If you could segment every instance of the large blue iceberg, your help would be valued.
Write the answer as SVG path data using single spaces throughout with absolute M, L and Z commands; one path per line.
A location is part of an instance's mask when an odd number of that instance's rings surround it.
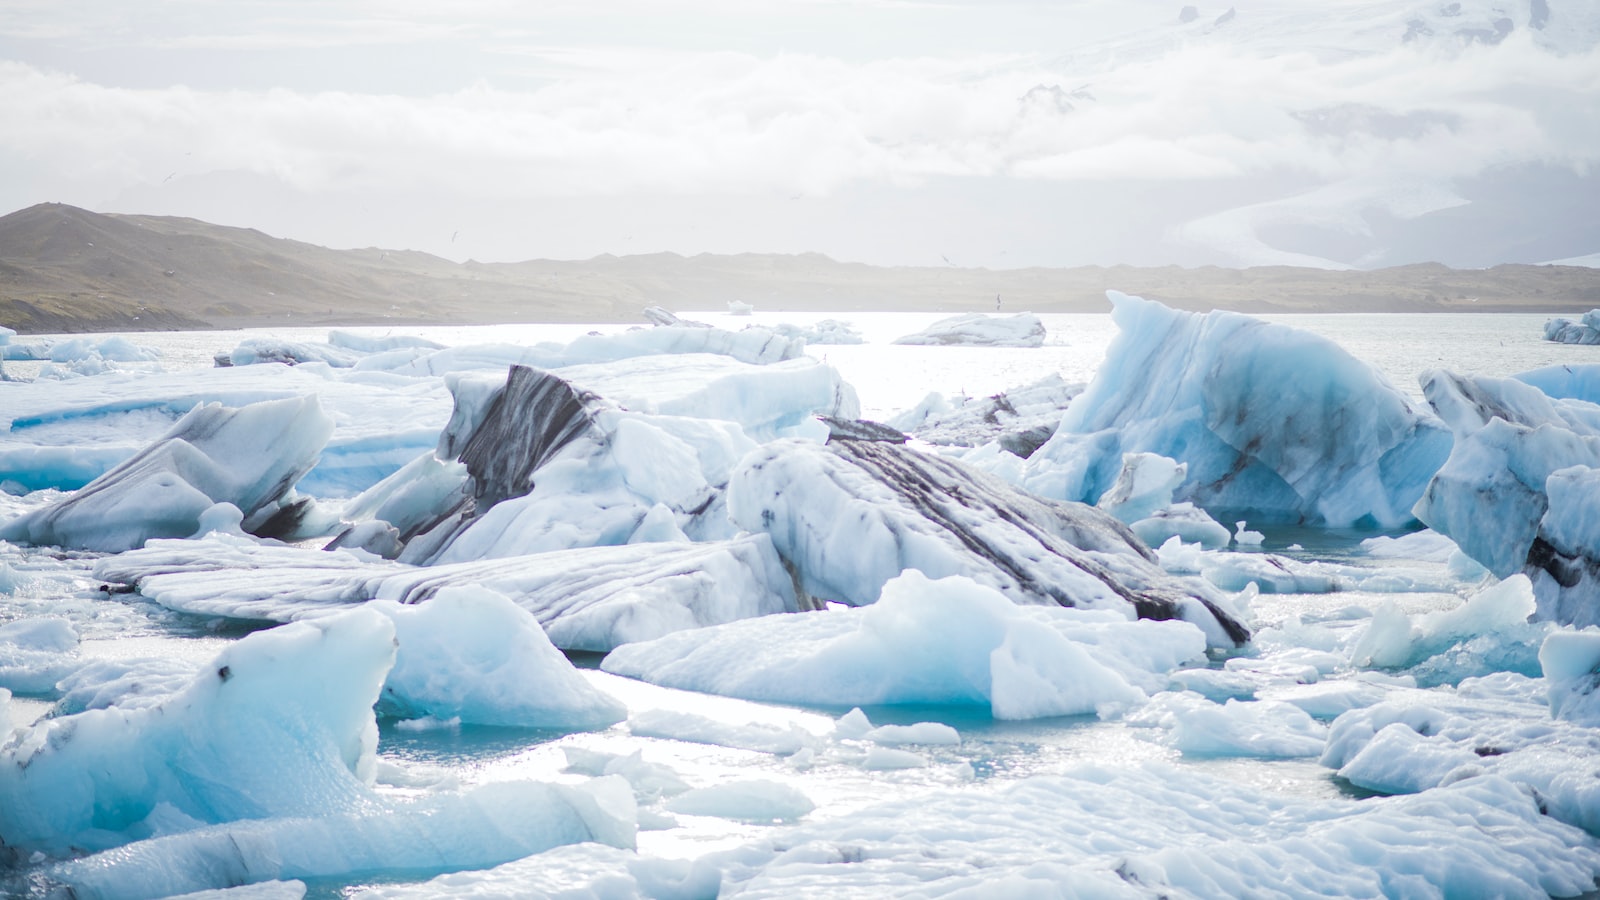
M 1029 458 L 1022 480 L 1026 488 L 1049 497 L 1093 502 L 1115 483 L 1125 453 L 1151 452 L 1188 464 L 1187 476 L 1174 496 L 1215 512 L 1258 520 L 1342 527 L 1394 528 L 1412 522 L 1411 508 L 1451 448 L 1451 435 L 1433 416 L 1419 410 L 1381 375 L 1327 339 L 1297 329 L 1230 312 L 1188 313 L 1112 291 L 1113 317 L 1121 331 L 1091 385 L 1069 406 L 1054 437 Z

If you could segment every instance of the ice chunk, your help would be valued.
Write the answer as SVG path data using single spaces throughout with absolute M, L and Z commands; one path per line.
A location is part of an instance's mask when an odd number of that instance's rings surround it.
M 1094 499 L 1111 487 L 1126 452 L 1154 452 L 1188 464 L 1188 475 L 1175 496 L 1211 511 L 1238 512 L 1256 519 L 1344 526 L 1397 527 L 1412 520 L 1411 507 L 1450 450 L 1450 434 L 1374 371 L 1323 337 L 1232 313 L 1190 314 L 1115 292 L 1108 292 L 1120 331 L 1093 383 L 1070 405 L 1054 438 L 1030 457 L 1022 483 L 1031 490 L 1062 499 Z
M 1098 499 L 1096 505 L 1122 521 L 1129 524 L 1148 517 L 1173 504 L 1173 491 L 1186 479 L 1187 465 L 1153 453 L 1130 453 L 1124 455 L 1121 469 L 1114 484 Z
M 666 801 L 666 809 L 679 814 L 712 816 L 753 823 L 793 822 L 816 808 L 807 796 L 792 786 L 768 780 L 740 780 L 689 790 Z
M 196 407 L 154 444 L 54 506 L 28 513 L 0 528 L 0 539 L 114 552 L 139 547 L 151 538 L 192 536 L 199 528 L 201 515 L 218 502 L 228 502 L 250 517 L 283 503 L 294 484 L 315 465 L 318 455 L 332 431 L 334 423 L 321 410 L 315 396 L 258 403 L 233 410 L 216 404 Z
M 1187 755 L 1208 757 L 1241 756 L 1283 758 L 1317 756 L 1323 752 L 1327 729 L 1297 706 L 1277 701 L 1246 701 L 1230 698 L 1219 704 L 1194 693 L 1160 693 L 1130 718 L 1130 724 L 1155 726 L 1164 730 L 1163 742 Z
M 1130 529 L 1149 546 L 1158 547 L 1175 538 L 1182 542 L 1197 544 L 1207 550 L 1223 549 L 1231 543 L 1232 537 L 1228 529 L 1205 512 L 1192 504 L 1186 502 L 1173 504 L 1158 510 L 1146 517 L 1130 523 Z
M 565 344 L 547 342 L 529 346 L 502 344 L 463 346 L 437 350 L 405 349 L 375 354 L 354 364 L 359 371 L 384 371 L 417 376 L 488 369 L 502 372 L 511 365 L 549 369 L 637 360 L 644 357 L 719 356 L 745 364 L 766 365 L 802 358 L 805 341 L 783 337 L 761 328 L 736 332 L 682 324 L 632 329 L 617 334 L 585 334 Z
M 956 729 L 942 723 L 932 722 L 921 722 L 910 725 L 887 725 L 874 728 L 862 736 L 863 739 L 882 745 L 896 746 L 903 745 L 959 745 L 960 737 Z
M 56 617 L 34 617 L 0 624 L 0 686 L 19 693 L 44 694 L 53 691 L 57 682 L 83 664 L 76 656 L 80 635 L 68 620 Z
M 1483 670 L 1531 669 L 1536 649 L 1550 629 L 1549 625 L 1527 621 L 1536 608 L 1530 583 L 1525 576 L 1517 575 L 1475 593 L 1456 609 L 1407 617 L 1390 606 L 1381 607 L 1350 651 L 1353 665 L 1387 668 L 1423 667 L 1430 677 L 1453 682 L 1464 675 L 1481 674 Z
M 61 853 L 70 847 L 95 848 L 115 845 L 137 836 L 142 822 L 164 806 L 200 823 L 272 816 L 310 815 L 355 810 L 371 797 L 363 782 L 372 776 L 378 732 L 371 708 L 394 657 L 394 626 L 377 612 L 358 610 L 345 615 L 261 632 L 230 646 L 185 689 L 156 706 L 129 710 L 108 708 L 47 720 L 0 748 L 0 838 L 7 846 Z
M 1134 683 L 1169 670 L 1204 651 L 1201 632 L 1184 622 L 1110 621 L 1115 617 L 1051 607 L 1019 608 L 997 592 L 959 576 L 932 581 L 913 569 L 886 584 L 878 602 L 865 608 L 756 619 L 619 647 L 603 660 L 602 669 L 664 685 L 750 699 L 834 707 L 924 703 L 987 706 L 997 718 L 1028 718 L 1114 711 L 1145 697 Z M 767 648 L 761 655 L 747 652 L 751 645 Z
M 864 343 L 864 339 L 849 321 L 830 319 L 821 319 L 808 327 L 786 323 L 782 323 L 771 326 L 770 330 L 780 336 L 794 340 L 802 340 L 808 345 L 843 345 Z
M 396 661 L 386 680 L 379 709 L 399 717 L 429 716 L 475 724 L 575 730 L 606 727 L 627 717 L 623 704 L 588 683 L 550 642 L 535 618 L 499 593 L 479 588 L 443 588 L 425 604 L 405 605 L 389 601 L 374 601 L 373 607 L 393 620 L 399 649 Z
M 1544 340 L 1558 343 L 1591 345 L 1600 343 L 1600 310 L 1591 310 L 1576 321 L 1563 317 L 1554 317 L 1546 321 L 1543 334 Z
M 635 735 L 664 738 L 790 756 L 819 743 L 816 736 L 793 724 L 783 728 L 764 723 L 735 724 L 691 713 L 657 709 L 640 712 L 628 719 L 628 730 Z
M 1021 492 L 955 462 L 891 443 L 836 440 L 823 447 L 800 441 L 775 442 L 749 453 L 733 474 L 728 493 L 729 515 L 739 527 L 770 533 L 779 552 L 797 572 L 800 585 L 812 598 L 860 605 L 873 602 L 884 584 L 908 568 L 935 577 L 962 574 L 996 589 L 1017 602 L 1106 609 L 1153 618 L 1179 618 L 1199 624 L 1214 644 L 1230 646 L 1247 640 L 1248 633 L 1217 592 L 1167 576 L 1154 565 L 1150 551 L 1120 523 L 1092 507 L 1048 501 Z
M 1027 457 L 1054 432 L 1066 407 L 1085 387 L 1081 384 L 1068 384 L 1057 374 L 1052 373 L 1039 381 L 981 398 L 932 394 L 920 404 L 889 419 L 888 424 L 931 444 L 946 446 L 977 447 L 993 441 L 1017 457 Z
M 1038 347 L 1043 345 L 1046 333 L 1045 327 L 1039 317 L 1031 313 L 1023 313 L 1007 316 L 991 316 L 979 313 L 968 313 L 939 320 L 920 332 L 895 339 L 893 344 L 912 345 L 962 345 L 1008 347 Z
M 1546 692 L 1541 682 L 1509 672 L 1463 682 L 1455 693 L 1411 692 L 1392 700 L 1342 714 L 1333 722 L 1321 762 L 1358 786 L 1388 793 L 1434 792 L 1438 787 L 1496 777 L 1515 783 L 1539 802 L 1541 813 L 1600 835 L 1600 786 L 1592 775 L 1600 761 L 1600 741 L 1590 725 L 1551 718 Z
M 1600 653 L 1600 630 L 1588 629 L 1584 631 L 1554 631 L 1547 636 L 1539 651 L 1539 659 L 1544 677 L 1547 681 L 1550 710 L 1554 717 L 1600 728 Z
M 271 880 L 348 877 L 377 871 L 420 878 L 465 868 L 480 868 L 514 860 L 557 846 L 591 841 L 631 849 L 635 839 L 635 810 L 626 786 L 620 779 L 599 779 L 580 786 L 515 782 L 482 785 L 462 793 L 439 795 L 408 803 L 383 804 L 316 817 L 283 817 L 233 822 L 155 838 L 49 868 L 45 879 L 68 887 L 78 897 L 143 898 Z
M 534 615 L 555 645 L 564 649 L 606 651 L 624 642 L 650 639 L 673 631 L 796 609 L 791 581 L 767 535 L 748 535 L 728 541 L 691 544 L 642 544 L 574 550 L 427 567 L 358 560 L 347 553 L 267 546 L 215 534 L 202 541 L 156 541 L 146 548 L 97 561 L 94 576 L 104 581 L 137 585 L 141 594 L 169 608 L 202 615 L 280 621 L 323 615 L 375 598 L 419 604 L 448 586 L 473 586 L 503 594 Z

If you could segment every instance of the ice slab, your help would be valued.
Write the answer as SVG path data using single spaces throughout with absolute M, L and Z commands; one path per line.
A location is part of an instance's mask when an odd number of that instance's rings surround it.
M 148 539 L 190 536 L 200 529 L 202 516 L 217 504 L 230 504 L 246 518 L 274 513 L 300 478 L 312 468 L 335 425 L 312 396 L 260 402 L 236 409 L 215 405 L 196 406 L 155 443 L 55 505 L 23 515 L 0 528 L 0 540 L 116 552 L 142 546 Z
M 885 585 L 881 599 L 870 606 L 750 620 L 619 647 L 603 660 L 603 670 L 673 687 L 755 700 L 833 707 L 926 703 L 987 706 L 997 718 L 1019 719 L 1115 711 L 1144 699 L 1142 687 L 1165 682 L 1164 673 L 1204 652 L 1204 636 L 1195 626 L 1179 622 L 1128 621 L 1115 614 L 1048 607 L 1018 607 L 996 591 L 959 576 L 933 580 L 912 569 Z M 747 652 L 751 645 L 766 648 L 761 655 Z
M 1154 565 L 1150 550 L 1113 518 L 1089 506 L 1045 500 L 1017 490 L 957 462 L 884 442 L 833 440 L 826 447 L 800 441 L 775 441 L 749 453 L 735 471 L 728 489 L 728 514 L 739 527 L 770 534 L 778 551 L 797 572 L 799 584 L 811 598 L 861 605 L 873 602 L 884 585 L 907 568 L 934 577 L 962 574 L 999 591 L 1016 602 L 1114 610 L 1150 618 L 1179 618 L 1199 624 L 1214 644 L 1230 646 L 1248 640 L 1248 630 L 1227 608 L 1226 598 L 1200 584 L 1173 579 Z
M 886 423 L 931 444 L 958 447 L 979 447 L 994 440 L 1016 457 L 1027 457 L 1054 432 L 1066 407 L 1085 387 L 1081 384 L 1070 384 L 1053 372 L 1039 381 L 980 398 L 931 394 L 917 405 L 890 418 Z
M 376 598 L 410 604 L 423 602 L 448 586 L 475 586 L 505 595 L 534 616 L 556 646 L 571 650 L 605 651 L 625 642 L 649 639 L 673 631 L 796 609 L 790 579 L 766 535 L 752 535 L 715 543 L 652 543 L 574 550 L 427 567 L 359 559 L 347 553 L 276 547 L 218 535 L 198 541 L 156 541 L 143 549 L 99 560 L 94 575 L 108 582 L 136 585 L 142 594 L 170 609 L 203 615 L 276 621 L 316 617 Z
M 1039 317 L 1031 313 L 1023 313 L 1007 316 L 992 316 L 979 313 L 972 313 L 941 319 L 920 332 L 894 339 L 893 344 L 946 346 L 953 345 L 1007 347 L 1038 347 L 1043 345 L 1046 330 Z
M 1055 436 L 1030 457 L 1021 482 L 1032 491 L 1061 499 L 1094 500 L 1113 485 L 1125 453 L 1150 451 L 1188 464 L 1187 476 L 1175 497 L 1214 512 L 1247 515 L 1251 520 L 1301 522 L 1333 526 L 1399 527 L 1412 520 L 1411 508 L 1429 478 L 1449 454 L 1450 434 L 1375 371 L 1323 337 L 1233 313 L 1192 314 L 1109 291 L 1120 333 L 1091 385 L 1070 405 Z

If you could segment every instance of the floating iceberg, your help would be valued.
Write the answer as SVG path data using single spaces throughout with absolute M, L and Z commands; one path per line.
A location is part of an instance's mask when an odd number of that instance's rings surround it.
M 765 329 L 753 328 L 736 332 L 681 323 L 647 328 L 637 328 L 614 334 L 590 333 L 564 344 L 548 342 L 528 346 L 507 344 L 473 345 L 440 349 L 404 348 L 372 354 L 354 363 L 358 371 L 381 371 L 413 376 L 437 375 L 474 370 L 502 370 L 513 365 L 547 369 L 618 362 L 641 357 L 675 355 L 715 355 L 757 366 L 803 358 L 805 341 L 783 337 Z
M 195 406 L 215 403 L 238 408 L 263 401 L 315 396 L 335 424 L 318 464 L 303 480 L 301 490 L 319 496 L 347 496 L 365 489 L 436 443 L 440 429 L 450 413 L 450 396 L 440 381 L 353 374 L 320 366 L 253 366 L 179 373 L 116 372 L 70 381 L 11 385 L 0 423 L 0 480 L 11 480 L 28 489 L 77 490 L 159 438 Z
M 979 313 L 970 313 L 942 319 L 920 332 L 895 339 L 892 343 L 903 345 L 956 345 L 1010 347 L 1038 347 L 1043 345 L 1046 330 L 1039 317 L 1031 313 L 1022 313 L 1009 316 L 991 316 Z
M 338 536 L 334 546 L 359 546 L 412 563 L 432 564 L 646 540 L 721 539 L 733 534 L 722 513 L 722 488 L 738 458 L 756 446 L 739 424 L 712 418 L 631 412 L 557 375 L 518 366 L 502 380 L 462 377 L 448 379 L 457 405 L 435 452 L 421 458 L 351 502 L 345 510 L 358 532 Z M 808 395 L 804 377 L 791 380 L 771 407 L 752 406 L 756 429 L 792 419 L 814 426 L 808 401 L 826 401 L 839 384 L 834 376 Z M 751 370 L 776 373 L 780 366 L 770 366 Z
M 424 604 L 406 604 L 376 600 L 372 607 L 393 621 L 399 653 L 386 679 L 378 708 L 387 714 L 407 718 L 455 719 L 467 724 L 574 730 L 606 727 L 626 719 L 626 707 L 587 682 L 551 642 L 535 618 L 502 595 L 479 588 L 444 588 Z
M 202 615 L 284 622 L 325 615 L 374 598 L 410 604 L 423 602 L 448 587 L 474 587 L 502 594 L 533 615 L 556 646 L 570 650 L 606 651 L 624 642 L 650 639 L 677 630 L 795 610 L 796 604 L 789 577 L 766 535 L 749 535 L 719 543 L 651 543 L 574 550 L 425 567 L 357 560 L 346 553 L 260 545 L 241 538 L 214 535 L 199 541 L 154 541 L 144 549 L 99 560 L 94 577 L 113 583 L 135 585 L 141 594 L 170 609 Z
M 215 364 L 220 367 L 272 363 L 295 365 L 311 362 L 322 363 L 335 368 L 349 368 L 371 354 L 407 349 L 422 350 L 443 350 L 444 345 L 419 337 L 402 335 L 377 337 L 335 330 L 330 333 L 327 342 L 291 341 L 278 338 L 261 337 L 245 339 L 232 352 L 215 356 Z
M 0 539 L 30 543 L 114 552 L 142 546 L 150 538 L 190 536 L 198 531 L 206 511 L 225 503 L 238 510 L 249 528 L 280 534 L 293 531 L 303 506 L 290 502 L 290 490 L 314 465 L 333 428 L 333 421 L 322 412 L 315 396 L 263 402 L 233 410 L 217 405 L 197 406 L 156 443 L 53 506 L 30 512 L 0 527 Z
M 1188 475 L 1175 496 L 1208 510 L 1265 521 L 1394 528 L 1412 521 L 1411 507 L 1450 450 L 1451 436 L 1433 417 L 1419 411 L 1380 375 L 1325 338 L 1234 313 L 1192 314 L 1109 291 L 1120 332 L 1092 384 L 1070 405 L 1055 436 L 1029 458 L 1021 484 L 1048 497 L 1092 501 L 1112 486 L 1127 452 L 1153 452 L 1188 464 Z
M 825 446 L 799 441 L 776 441 L 750 452 L 735 471 L 728 489 L 728 514 L 741 528 L 770 534 L 779 553 L 795 570 L 799 586 L 816 601 L 831 600 L 859 606 L 874 602 L 884 584 L 908 568 L 930 576 L 965 575 L 1021 603 L 1115 610 L 1130 617 L 1179 618 L 1201 625 L 1214 645 L 1231 646 L 1248 640 L 1248 632 L 1217 592 L 1169 577 L 1154 564 L 1153 553 L 1115 519 L 1091 507 L 1036 498 L 953 461 L 885 442 L 835 440 Z
M 782 323 L 772 326 L 770 330 L 786 338 L 802 340 L 808 345 L 844 345 L 863 344 L 865 340 L 850 322 L 832 319 L 823 319 L 809 326 L 802 326 L 786 323 Z
M 1577 625 L 1600 624 L 1600 585 L 1593 573 L 1600 570 L 1600 522 L 1594 515 L 1600 488 L 1600 406 L 1582 400 L 1553 398 L 1518 380 L 1430 371 L 1423 374 L 1425 396 L 1458 436 L 1449 458 L 1430 481 L 1415 510 L 1419 519 L 1456 542 L 1464 553 L 1501 578 L 1523 571 L 1532 577 L 1540 618 Z
M 919 404 L 888 419 L 888 424 L 929 443 L 943 446 L 978 447 L 997 440 L 1002 448 L 1019 457 L 1026 458 L 1053 434 L 1066 407 L 1085 387 L 1080 384 L 1068 384 L 1056 373 L 1036 382 L 984 398 L 947 397 L 937 393 L 930 395 Z
M 1544 340 L 1558 343 L 1591 345 L 1600 344 L 1600 308 L 1583 314 L 1578 321 L 1563 317 L 1550 318 L 1544 325 Z
M 834 707 L 919 704 L 976 705 L 988 708 L 997 719 L 1017 719 L 1113 712 L 1145 700 L 1144 687 L 1164 683 L 1163 674 L 1205 653 L 1205 634 L 1188 623 L 1129 621 L 1113 613 L 1016 605 L 995 590 L 960 576 L 933 580 L 911 569 L 886 584 L 878 601 L 866 608 L 753 619 L 618 647 L 602 661 L 603 670 L 668 686 L 754 700 Z M 761 655 L 748 652 L 753 645 L 765 648 Z

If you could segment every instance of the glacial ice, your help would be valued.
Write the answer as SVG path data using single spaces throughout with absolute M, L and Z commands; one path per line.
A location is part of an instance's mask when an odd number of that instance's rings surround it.
M 1600 310 L 1592 310 L 1582 315 L 1577 321 L 1563 317 L 1553 317 L 1545 323 L 1543 335 L 1545 340 L 1559 343 L 1592 345 L 1600 343 Z
M 766 535 L 748 535 L 727 541 L 700 543 L 651 543 L 574 550 L 425 567 L 357 559 L 349 554 L 265 545 L 216 534 L 198 541 L 154 541 L 144 549 L 98 560 L 93 574 L 104 581 L 136 586 L 141 594 L 170 609 L 201 615 L 286 622 L 323 615 L 376 598 L 407 604 L 422 603 L 445 588 L 473 586 L 505 595 L 536 618 L 557 648 L 606 652 L 621 643 L 658 637 L 671 631 L 794 610 L 796 604 L 789 577 Z
M 1022 475 L 1023 487 L 1052 498 L 1093 501 L 1112 486 L 1126 453 L 1151 451 L 1189 465 L 1176 497 L 1212 512 L 1246 515 L 1252 520 L 1391 528 L 1411 522 L 1411 507 L 1451 448 L 1448 432 L 1374 371 L 1325 338 L 1233 313 L 1192 314 L 1109 291 L 1120 332 L 1091 384 L 1068 409 L 1055 436 L 1030 457 Z
M 941 319 L 919 332 L 895 339 L 892 343 L 903 345 L 953 345 L 1011 347 L 1040 347 L 1044 341 L 1046 330 L 1039 317 L 1029 312 L 1006 316 L 992 316 L 979 313 L 969 313 Z
M 934 580 L 913 569 L 886 583 L 880 599 L 865 608 L 752 619 L 618 647 L 601 662 L 605 671 L 679 688 L 755 700 L 829 707 L 914 704 L 975 705 L 989 708 L 996 718 L 1015 719 L 1113 712 L 1145 699 L 1145 686 L 1156 690 L 1164 673 L 1204 653 L 1205 635 L 1187 622 L 1129 621 L 1114 613 L 1015 605 L 995 590 L 959 576 Z M 760 655 L 747 652 L 752 645 L 765 648 Z
M 199 824 L 275 816 L 302 816 L 357 809 L 368 800 L 378 734 L 371 708 L 394 657 L 393 626 L 376 612 L 358 611 L 341 616 L 272 630 L 232 644 L 184 690 L 157 706 L 126 710 L 111 707 L 48 720 L 0 747 L 0 840 L 9 848 L 64 853 L 69 847 L 105 848 L 150 835 L 172 811 Z
M 1456 433 L 1455 447 L 1416 505 L 1416 515 L 1434 530 L 1453 538 L 1465 553 L 1500 578 L 1523 571 L 1533 579 L 1539 618 L 1576 625 L 1600 624 L 1600 549 L 1592 507 L 1600 481 L 1591 471 L 1600 467 L 1600 405 L 1574 399 L 1556 399 L 1521 381 L 1432 371 L 1423 374 L 1425 396 Z
M 571 730 L 606 727 L 627 718 L 626 706 L 589 684 L 551 643 L 536 619 L 504 596 L 484 589 L 458 587 L 442 589 L 424 604 L 406 604 L 376 600 L 371 607 L 393 620 L 398 650 L 394 666 L 388 673 L 378 706 L 381 713 L 406 718 L 430 716 L 473 724 Z
M 505 344 L 472 345 L 439 349 L 423 348 L 401 348 L 372 354 L 354 363 L 357 371 L 381 371 L 414 376 L 437 376 L 471 370 L 503 370 L 514 365 L 545 369 L 619 362 L 650 356 L 698 356 L 713 355 L 748 364 L 765 365 L 803 358 L 805 341 L 782 337 L 764 329 L 750 329 L 737 332 L 684 325 L 633 329 L 615 334 L 587 334 L 566 343 L 546 342 L 528 346 Z
M 916 569 L 931 577 L 965 575 L 1021 603 L 1114 610 L 1131 617 L 1180 618 L 1200 625 L 1215 646 L 1232 646 L 1248 639 L 1248 632 L 1220 594 L 1199 583 L 1176 580 L 1158 569 L 1149 550 L 1113 518 L 1091 507 L 1049 501 L 1027 495 L 956 462 L 889 443 L 837 439 L 822 447 L 802 440 L 767 443 L 746 456 L 734 472 L 728 488 L 728 515 L 740 527 L 769 534 L 812 602 L 831 600 L 858 606 L 874 602 L 881 587 L 905 570 Z
M 334 425 L 321 410 L 314 396 L 262 402 L 233 410 L 217 405 L 196 406 L 152 445 L 53 506 L 23 515 L 0 527 L 0 539 L 30 543 L 114 552 L 139 547 L 152 538 L 186 537 L 199 530 L 203 513 L 218 504 L 229 504 L 241 512 L 253 530 L 291 531 L 272 522 L 280 512 L 293 516 L 290 490 L 313 466 Z
M 998 442 L 1001 448 L 1018 457 L 1026 458 L 1054 432 L 1066 407 L 1085 387 L 1081 384 L 1069 384 L 1058 374 L 1052 374 L 1035 382 L 982 398 L 932 393 L 918 404 L 889 418 L 885 423 L 931 444 L 956 447 L 979 447 L 992 441 Z

